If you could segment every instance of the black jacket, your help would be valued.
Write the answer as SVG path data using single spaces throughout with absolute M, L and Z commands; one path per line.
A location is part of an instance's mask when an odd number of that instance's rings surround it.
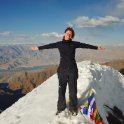
M 98 49 L 98 47 L 96 46 L 91 45 L 83 43 L 82 43 L 75 41 L 63 41 L 65 40 L 54 43 L 49 44 L 37 47 L 40 49 L 38 50 L 49 49 L 54 48 L 58 48 L 58 49 L 60 53 L 60 61 L 59 70 L 68 69 L 77 69 L 77 67 L 75 59 L 75 52 L 76 48 L 81 48 L 94 49 Z

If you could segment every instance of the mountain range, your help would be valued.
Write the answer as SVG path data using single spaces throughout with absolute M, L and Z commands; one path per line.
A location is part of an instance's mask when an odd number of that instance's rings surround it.
M 11 70 L 19 68 L 24 68 L 40 66 L 52 65 L 59 64 L 60 55 L 59 54 L 58 49 L 51 49 L 47 50 L 35 51 L 35 52 L 31 50 L 31 46 L 34 46 L 32 45 L 0 45 L 0 69 L 1 71 L 6 70 Z M 76 50 L 76 57 L 75 57 L 78 62 L 81 61 L 88 60 L 100 63 L 107 62 L 114 60 L 120 60 L 124 58 L 124 56 L 123 52 L 124 46 L 123 45 L 121 46 L 105 46 L 106 49 L 102 51 L 86 49 L 82 49 L 80 48 Z

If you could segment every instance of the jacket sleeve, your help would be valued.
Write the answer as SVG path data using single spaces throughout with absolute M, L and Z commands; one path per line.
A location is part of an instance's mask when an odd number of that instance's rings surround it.
M 47 49 L 58 48 L 58 43 L 56 42 L 57 43 L 52 43 L 41 46 L 38 46 L 39 51 L 40 50 Z
M 98 47 L 99 46 L 96 46 L 84 43 L 77 42 L 76 45 L 77 48 L 83 48 L 92 49 L 96 49 L 97 51 Z

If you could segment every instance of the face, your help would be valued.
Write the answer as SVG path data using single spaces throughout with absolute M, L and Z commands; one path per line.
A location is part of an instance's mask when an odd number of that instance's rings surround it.
M 69 30 L 64 33 L 64 38 L 65 40 L 69 40 L 72 39 L 72 31 L 69 31 Z

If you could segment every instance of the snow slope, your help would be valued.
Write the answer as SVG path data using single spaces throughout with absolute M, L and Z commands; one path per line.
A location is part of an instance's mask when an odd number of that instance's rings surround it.
M 27 94 L 27 95 L 20 99 L 14 104 L 9 108 L 4 111 L 0 116 L 0 124 L 36 124 L 34 123 L 41 124 L 53 124 L 57 123 L 74 124 L 82 124 L 86 123 L 83 120 L 81 115 L 79 113 L 77 117 L 70 118 L 72 119 L 65 117 L 59 117 L 55 116 L 57 99 L 58 95 L 58 81 L 57 74 L 55 74 L 46 81 L 43 84 L 36 88 L 31 92 Z M 96 102 L 97 106 L 102 117 L 106 124 L 108 123 L 106 117 L 109 110 L 103 105 L 106 105 L 112 108 L 115 106 L 119 109 L 124 113 L 124 106 L 123 108 L 124 102 L 124 78 L 119 72 L 108 67 L 99 65 L 100 64 L 93 63 L 89 61 L 84 61 L 76 64 L 78 64 L 79 73 L 78 84 L 78 98 L 82 98 L 82 101 L 86 99 L 87 95 L 87 93 L 92 86 L 92 88 L 95 94 Z M 68 90 L 67 92 L 67 100 L 68 98 Z

